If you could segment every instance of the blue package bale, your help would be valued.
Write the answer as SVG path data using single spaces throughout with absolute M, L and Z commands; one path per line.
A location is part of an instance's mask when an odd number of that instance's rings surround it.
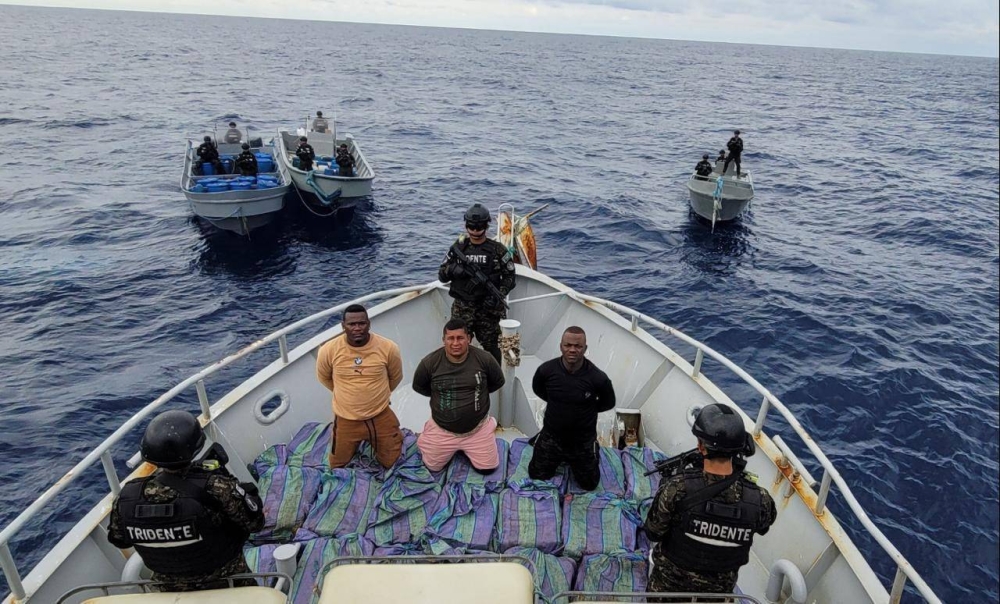
M 571 589 L 576 571 L 576 562 L 569 558 L 549 554 L 534 548 L 514 547 L 504 551 L 504 555 L 520 556 L 528 559 L 532 565 L 525 565 L 533 574 L 536 594 L 541 595 L 544 602 L 548 602 L 557 594 Z
M 626 486 L 625 470 L 620 453 L 617 449 L 610 447 L 599 447 L 599 462 L 600 480 L 594 492 L 606 492 L 621 496 L 625 494 Z M 567 493 L 581 494 L 589 492 L 580 486 L 569 471 L 571 477 L 568 483 Z
M 648 573 L 648 563 L 645 557 L 640 553 L 629 553 L 625 554 L 597 554 L 584 556 L 580 562 L 573 589 L 579 591 L 622 592 L 642 592 L 646 590 Z
M 564 546 L 564 555 L 575 558 L 585 555 L 603 553 L 607 554 L 634 552 L 637 548 L 637 532 L 641 523 L 635 504 L 611 493 L 587 493 L 580 495 L 569 494 L 564 498 L 562 528 L 562 538 Z
M 309 510 L 300 531 L 312 533 L 309 538 L 326 537 L 339 537 L 353 533 L 364 533 L 368 526 L 377 495 L 383 484 L 371 474 L 344 469 L 336 469 L 322 473 L 320 491 L 315 503 Z
M 500 504 L 500 516 L 497 526 L 497 551 L 505 551 L 513 547 L 531 547 L 549 553 L 558 554 L 562 549 L 561 526 L 561 496 L 555 488 L 520 490 L 506 487 L 501 493 Z

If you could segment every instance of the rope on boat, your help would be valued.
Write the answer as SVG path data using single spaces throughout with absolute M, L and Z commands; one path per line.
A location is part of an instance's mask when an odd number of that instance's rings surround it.
M 336 208 L 330 210 L 330 212 L 323 214 L 317 212 L 306 202 L 298 188 L 298 187 L 293 185 L 292 187 L 295 191 L 302 204 L 309 212 L 318 217 L 323 218 L 327 218 L 333 216 L 337 212 Z
M 520 365 L 520 334 L 515 333 L 509 336 L 500 335 L 499 340 L 499 347 L 501 351 L 501 356 L 506 359 L 509 366 L 516 367 Z
M 712 231 L 714 234 L 714 228 L 718 213 L 722 210 L 721 200 L 724 186 L 723 176 L 721 175 L 717 178 L 716 187 L 713 197 Z
M 314 181 L 313 176 L 316 170 L 310 170 L 307 175 L 306 182 L 313 190 L 319 199 L 328 205 L 334 200 L 340 197 L 342 193 L 342 188 L 328 195 L 323 193 L 323 192 Z

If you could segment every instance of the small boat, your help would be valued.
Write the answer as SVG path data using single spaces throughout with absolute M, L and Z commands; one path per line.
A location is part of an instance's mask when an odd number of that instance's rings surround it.
M 693 172 L 687 183 L 692 210 L 699 216 L 712 222 L 713 228 L 716 222 L 725 222 L 733 220 L 740 216 L 747 208 L 754 196 L 753 180 L 749 171 L 743 171 L 738 179 L 735 174 L 735 167 L 732 163 L 726 174 L 722 174 L 723 162 L 717 162 L 711 175 L 703 177 Z
M 277 161 L 276 149 L 273 141 L 264 146 L 260 139 L 251 139 L 251 149 L 256 155 L 260 172 L 256 177 L 233 174 L 235 158 L 242 152 L 240 144 L 218 143 L 218 150 L 225 174 L 215 174 L 211 164 L 202 164 L 195 153 L 200 143 L 189 139 L 180 185 L 195 214 L 221 229 L 244 235 L 272 221 L 283 208 L 285 195 L 291 184 L 288 174 L 281 162 Z
M 512 205 L 506 203 L 501 205 L 498 211 L 497 230 L 497 240 L 504 245 L 512 252 L 515 262 L 526 266 L 537 271 L 537 251 L 536 242 L 533 230 L 529 222 L 530 218 L 548 206 L 548 203 L 520 217 L 516 214 Z
M 280 160 L 298 191 L 313 195 L 319 202 L 319 207 L 329 212 L 352 208 L 356 205 L 357 198 L 370 195 L 375 174 L 354 137 L 350 134 L 345 134 L 343 138 L 337 138 L 336 132 L 322 133 L 311 131 L 307 133 L 309 144 L 315 149 L 316 155 L 312 171 L 305 171 L 298 167 L 299 159 L 294 155 L 304 131 L 292 132 L 280 130 L 277 137 L 278 153 Z M 341 144 L 346 144 L 355 161 L 355 176 L 339 176 L 337 165 L 334 161 L 335 149 Z
M 908 582 L 927 603 L 941 602 L 915 569 L 871 520 L 831 461 L 784 403 L 734 362 L 701 342 L 636 310 L 582 293 L 520 264 L 503 326 L 505 382 L 489 411 L 499 420 L 498 445 L 511 452 L 495 486 L 503 490 L 481 507 L 486 545 L 502 532 L 519 545 L 494 554 L 462 550 L 444 555 L 423 545 L 428 512 L 414 497 L 448 503 L 449 493 L 431 477 L 411 491 L 393 490 L 380 499 L 367 490 L 373 509 L 360 515 L 371 520 L 344 535 L 316 537 L 294 531 L 308 524 L 317 532 L 331 506 L 317 508 L 330 431 L 330 393 L 314 378 L 317 351 L 325 342 L 344 333 L 340 324 L 324 326 L 352 303 L 367 304 L 373 332 L 392 335 L 406 360 L 403 379 L 392 395 L 393 408 L 407 434 L 410 456 L 400 467 L 423 468 L 416 456 L 414 434 L 430 416 L 429 403 L 410 386 L 416 361 L 435 347 L 452 305 L 445 286 L 438 281 L 372 293 L 324 310 L 276 331 L 195 373 L 131 416 L 122 415 L 122 425 L 0 532 L 0 565 L 13 592 L 3 604 L 225 603 L 246 602 L 375 602 L 393 604 L 453 601 L 516 604 L 583 599 L 607 601 L 642 597 L 647 567 L 637 536 L 639 518 L 633 504 L 648 504 L 656 487 L 640 481 L 649 463 L 643 451 L 623 480 L 633 496 L 598 493 L 620 504 L 621 522 L 598 519 L 596 527 L 624 526 L 617 537 L 629 537 L 624 553 L 599 529 L 593 545 L 604 553 L 571 561 L 580 591 L 569 592 L 563 575 L 560 588 L 545 587 L 540 545 L 522 545 L 544 537 L 561 550 L 560 534 L 588 538 L 587 522 L 551 506 L 574 506 L 555 486 L 521 498 L 511 486 L 524 465 L 527 436 L 537 433 L 545 404 L 531 390 L 532 375 L 541 362 L 558 356 L 561 332 L 569 325 L 585 326 L 591 344 L 587 357 L 614 380 L 620 409 L 602 413 L 597 427 L 604 460 L 624 464 L 627 452 L 607 446 L 619 441 L 615 423 L 624 425 L 624 437 L 655 454 L 675 455 L 693 445 L 690 427 L 697 410 L 712 402 L 729 406 L 739 414 L 758 447 L 746 466 L 780 506 L 779 517 L 766 536 L 754 540 L 750 562 L 739 571 L 740 602 L 898 603 Z M 262 543 L 247 543 L 246 556 L 252 570 L 264 581 L 279 577 L 282 591 L 263 586 L 178 594 L 145 594 L 144 565 L 134 551 L 121 551 L 107 541 L 107 518 L 122 481 L 114 455 L 135 450 L 134 430 L 166 405 L 200 412 L 207 439 L 228 451 L 228 469 L 242 481 L 254 480 L 255 462 L 298 456 L 300 467 L 268 466 L 279 478 L 259 480 L 270 522 L 284 522 L 287 532 L 271 532 Z M 21 552 L 37 547 L 38 515 L 79 520 L 23 578 L 7 544 L 18 538 Z M 103 498 L 91 509 L 67 509 L 81 498 L 55 498 L 100 461 L 107 479 Z M 254 354 L 258 371 L 226 394 L 210 395 L 227 380 L 218 372 Z M 889 591 L 853 539 L 859 538 L 897 570 Z M 129 480 L 147 476 L 155 469 L 135 455 L 126 465 L 134 469 Z M 716 385 L 703 370 L 704 359 L 713 359 L 712 372 L 722 378 Z M 531 498 L 552 503 L 548 512 L 536 514 Z M 622 568 L 609 588 L 606 563 Z M 751 391 L 762 406 L 740 408 Z M 369 537 L 393 544 L 373 551 Z M 41 490 L 28 476 L 21 488 Z M 273 552 L 273 563 L 264 564 L 266 552 Z M 319 460 L 307 469 L 306 456 Z

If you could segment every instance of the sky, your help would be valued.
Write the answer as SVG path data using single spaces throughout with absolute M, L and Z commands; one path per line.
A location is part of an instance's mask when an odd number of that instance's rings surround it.
M 539 32 L 586 34 L 671 39 L 998 57 L 1000 42 L 1000 2 L 993 0 L 523 0 L 155 0 L 0 0 L 0 4 L 228 15 Z

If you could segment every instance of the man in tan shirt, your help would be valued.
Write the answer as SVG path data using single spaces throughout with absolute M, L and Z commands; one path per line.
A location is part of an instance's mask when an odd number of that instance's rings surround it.
M 351 304 L 345 311 L 342 320 L 344 334 L 327 342 L 320 348 L 317 361 L 317 377 L 324 386 L 333 392 L 334 427 L 332 448 L 329 458 L 331 468 L 343 467 L 351 460 L 361 442 L 368 441 L 374 449 L 377 460 L 385 468 L 391 467 L 400 456 L 403 438 L 398 420 L 390 407 L 390 394 L 402 380 L 402 361 L 398 345 L 391 340 L 370 332 L 370 322 L 365 307 Z

